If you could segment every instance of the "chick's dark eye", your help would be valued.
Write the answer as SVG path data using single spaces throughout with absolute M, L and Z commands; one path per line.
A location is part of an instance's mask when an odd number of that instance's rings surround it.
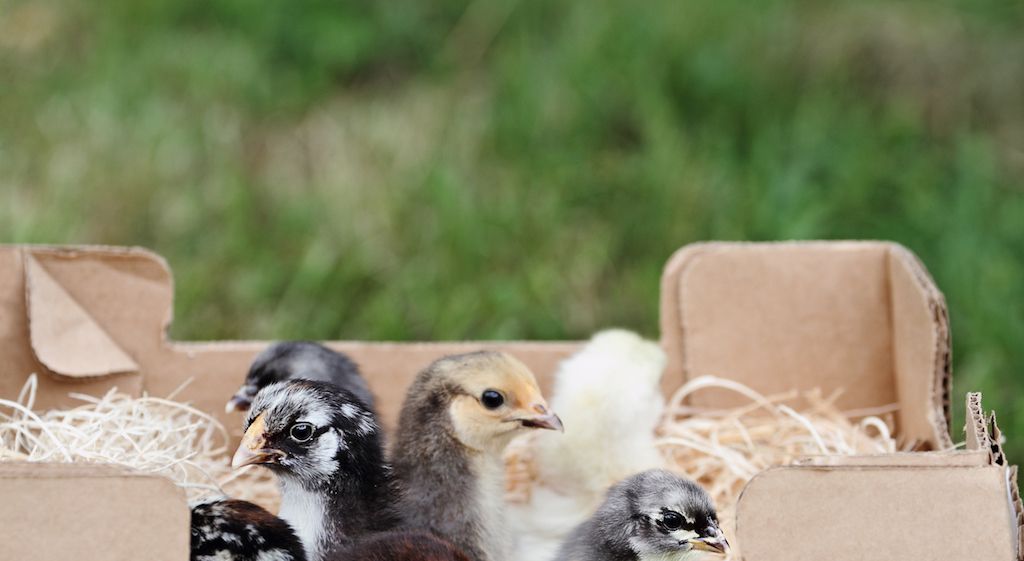
M 662 522 L 667 529 L 672 531 L 680 529 L 682 527 L 684 520 L 681 514 L 673 511 L 666 511 L 662 517 Z
M 289 435 L 291 439 L 297 442 L 307 442 L 312 438 L 314 430 L 312 424 L 302 422 L 304 423 L 297 423 L 292 426 L 289 431 Z
M 486 407 L 490 409 L 495 409 L 501 406 L 504 402 L 504 396 L 498 391 L 489 389 L 483 392 L 480 399 L 481 403 Z

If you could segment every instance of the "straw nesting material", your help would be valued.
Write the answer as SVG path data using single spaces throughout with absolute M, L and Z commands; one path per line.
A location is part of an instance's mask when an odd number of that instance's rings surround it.
M 276 484 L 267 470 L 253 468 L 232 473 L 228 448 L 229 437 L 226 429 L 217 419 L 191 406 L 173 400 L 180 388 L 164 399 L 146 395 L 136 398 L 112 389 L 100 398 L 74 393 L 69 396 L 83 403 L 78 407 L 41 413 L 33 411 L 39 381 L 33 373 L 26 383 L 16 401 L 0 400 L 0 461 L 111 463 L 167 477 L 183 488 L 191 501 L 220 494 L 254 501 L 275 511 L 278 502 Z
M 898 446 L 892 434 L 894 404 L 866 410 L 842 411 L 835 405 L 841 391 L 824 397 L 819 390 L 765 396 L 738 382 L 710 376 L 694 378 L 673 394 L 659 427 L 656 441 L 671 469 L 698 481 L 708 490 L 720 510 L 731 510 L 742 488 L 754 475 L 770 467 L 789 464 L 798 458 L 817 455 L 859 455 L 896 453 Z M 712 409 L 692 407 L 686 404 L 688 397 L 711 388 L 726 390 L 744 397 L 750 403 L 730 409 Z M 798 412 L 792 405 L 798 402 L 804 404 Z

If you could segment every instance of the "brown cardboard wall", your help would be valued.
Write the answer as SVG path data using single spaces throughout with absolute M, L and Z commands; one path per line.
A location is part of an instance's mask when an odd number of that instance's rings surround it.
M 29 246 L 0 246 L 0 340 L 4 361 L 0 375 L 0 397 L 14 398 L 32 372 L 41 376 L 37 408 L 71 407 L 70 391 L 97 395 L 114 386 L 134 396 L 144 391 L 163 397 L 189 382 L 178 398 L 191 402 L 221 419 L 234 432 L 240 432 L 240 415 L 223 413 L 224 402 L 238 389 L 253 358 L 268 342 L 172 343 L 165 338 L 172 313 L 173 286 L 169 269 L 160 257 L 146 250 L 102 247 L 60 248 Z M 578 348 L 577 342 L 479 342 L 399 343 L 334 342 L 329 345 L 350 354 L 359 364 L 378 397 L 384 425 L 393 426 L 406 387 L 418 370 L 443 355 L 487 348 L 510 351 L 532 368 L 545 388 L 559 361 Z
M 73 403 L 66 395 L 73 391 L 97 395 L 114 386 L 136 395 L 142 388 L 142 378 L 136 372 L 96 377 L 72 378 L 46 368 L 37 353 L 30 335 L 29 300 L 26 263 L 30 255 L 38 255 L 43 268 L 51 261 L 48 256 L 82 265 L 82 276 L 63 268 L 53 277 L 86 312 L 100 316 L 99 325 L 103 325 L 102 320 L 123 319 L 119 317 L 104 317 L 116 314 L 116 310 L 138 309 L 137 315 L 144 315 L 148 312 L 143 301 L 130 291 L 120 293 L 123 284 L 131 284 L 131 273 L 119 273 L 128 283 L 111 283 L 102 272 L 115 273 L 118 269 L 161 268 L 163 262 L 157 256 L 140 250 L 103 248 L 75 249 L 27 248 L 20 246 L 0 246 L 0 344 L 3 360 L 0 364 L 0 396 L 14 399 L 30 374 L 37 373 L 41 376 L 37 407 L 42 409 L 69 405 Z M 41 342 L 43 358 L 49 356 L 46 352 L 63 347 L 59 337 L 74 337 L 71 331 L 51 333 L 54 339 Z M 118 333 L 109 333 L 116 341 L 119 336 L 131 336 L 139 326 L 136 322 L 114 328 Z M 168 298 L 170 294 L 170 274 L 163 268 Z M 137 349 L 128 349 L 129 355 Z M 46 302 L 36 302 L 41 307 Z
M 893 329 L 893 352 L 896 389 L 900 404 L 898 415 L 901 437 L 904 442 L 930 442 L 937 448 L 947 448 L 953 444 L 949 436 L 951 368 L 951 346 L 948 318 L 944 299 L 919 261 L 906 249 L 892 244 L 888 249 L 888 261 L 891 313 Z
M 737 536 L 745 561 L 819 561 L 827 559 L 858 560 L 869 559 L 918 561 L 1011 560 L 1017 557 L 1016 534 L 1008 531 L 1017 524 L 1011 510 L 1007 508 L 1006 469 L 990 465 L 979 467 L 936 466 L 912 469 L 901 467 L 786 467 L 770 469 L 759 474 L 746 486 L 737 507 Z
M 845 409 L 868 408 L 899 403 L 898 432 L 907 427 L 906 439 L 935 448 L 948 447 L 948 361 L 949 337 L 944 304 L 937 290 L 909 252 L 893 244 L 881 242 L 789 242 L 764 244 L 742 243 L 709 243 L 687 246 L 670 259 L 662 279 L 661 340 L 669 359 L 663 386 L 669 392 L 687 380 L 707 374 L 737 380 L 765 394 L 818 388 L 827 394 L 842 389 L 839 406 Z M 690 398 L 694 405 L 716 407 L 737 405 L 737 397 L 724 391 L 707 391 Z
M 184 505 L 184 492 L 164 477 L 142 475 L 112 466 L 94 465 L 27 464 L 4 464 L 0 476 L 0 559 L 24 561 L 54 561 L 63 560 L 86 561 L 185 561 L 189 554 L 189 511 Z

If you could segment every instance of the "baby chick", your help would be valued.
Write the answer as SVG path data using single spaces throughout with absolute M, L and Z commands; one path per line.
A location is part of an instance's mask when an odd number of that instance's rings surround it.
M 233 467 L 257 464 L 266 466 L 277 474 L 281 487 L 282 503 L 279 516 L 294 528 L 310 561 L 323 561 L 339 554 L 367 535 L 395 528 L 399 520 L 394 508 L 396 495 L 384 457 L 378 426 L 371 411 L 350 392 L 328 383 L 303 380 L 293 380 L 268 386 L 258 393 L 247 416 L 243 439 L 233 458 Z
M 306 561 L 304 550 L 292 528 L 285 522 L 259 506 L 246 501 L 227 499 L 221 499 L 194 505 L 191 512 L 191 561 Z
M 226 404 L 226 412 L 247 410 L 258 392 L 263 388 L 273 383 L 296 379 L 312 380 L 332 383 L 350 392 L 358 398 L 372 411 L 375 406 L 373 396 L 365 380 L 361 375 L 356 364 L 347 356 L 329 349 L 317 343 L 308 341 L 284 341 L 273 344 L 256 356 L 242 386 Z
M 517 538 L 516 559 L 551 559 L 572 530 L 586 519 L 602 502 L 609 487 L 628 476 L 645 470 L 664 467 L 665 463 L 655 443 L 655 431 L 664 408 L 660 382 L 666 359 L 659 345 L 629 331 L 614 329 L 598 333 L 578 352 L 561 363 L 557 371 L 550 403 L 567 425 L 564 434 L 540 433 L 533 436 L 533 467 L 536 477 L 525 503 L 509 505 L 508 518 L 513 533 Z
M 511 439 L 532 428 L 562 430 L 561 420 L 550 411 L 533 375 L 526 366 L 508 354 L 484 351 L 442 358 L 419 373 L 409 389 L 401 413 L 393 453 L 394 471 L 402 489 L 402 514 L 410 527 L 428 530 L 452 542 L 476 561 L 506 561 L 509 551 L 507 528 L 503 518 L 504 469 L 501 454 Z
M 696 483 L 663 470 L 656 469 L 639 473 L 613 486 L 608 492 L 604 502 L 593 516 L 574 530 L 557 554 L 556 561 L 683 561 L 697 558 L 701 551 L 723 554 L 728 550 L 728 544 L 719 527 L 716 511 L 708 494 Z
M 395 531 L 371 535 L 348 549 L 338 561 L 346 560 L 363 561 L 471 561 L 466 555 L 450 543 L 425 532 L 411 531 Z

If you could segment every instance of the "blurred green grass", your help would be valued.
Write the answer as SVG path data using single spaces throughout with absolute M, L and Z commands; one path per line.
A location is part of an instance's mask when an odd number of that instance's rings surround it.
M 1001 414 L 1012 458 L 1024 458 L 1024 69 L 1024 3 L 1000 1 L 811 2 L 798 0 L 691 2 L 394 0 L 387 2 L 192 0 L 109 0 L 98 5 L 64 0 L 0 0 L 0 239 L 11 242 L 131 244 L 150 247 L 168 258 L 176 273 L 176 339 L 305 337 L 334 339 L 579 338 L 613 324 L 656 336 L 658 279 L 664 260 L 678 246 L 704 238 L 737 240 L 873 238 L 898 240 L 920 254 L 949 300 L 955 347 L 955 395 L 978 388 Z

